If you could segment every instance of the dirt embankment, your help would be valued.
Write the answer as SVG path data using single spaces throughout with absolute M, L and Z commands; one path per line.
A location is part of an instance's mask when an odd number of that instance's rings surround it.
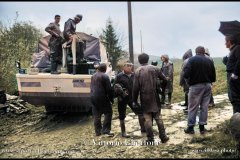
M 227 96 L 215 97 L 216 106 L 213 108 L 209 108 L 209 115 L 207 128 L 210 131 L 203 135 L 199 134 L 198 126 L 195 127 L 195 135 L 186 135 L 183 130 L 187 124 L 187 115 L 181 110 L 184 108 L 174 104 L 172 108 L 168 108 L 162 109 L 162 117 L 165 124 L 167 134 L 170 138 L 169 142 L 163 144 L 159 141 L 156 124 L 153 125 L 156 142 L 154 146 L 141 145 L 146 141 L 146 135 L 140 133 L 137 116 L 131 113 L 126 116 L 126 125 L 127 131 L 131 138 L 122 138 L 120 132 L 119 121 L 116 114 L 114 114 L 112 124 L 112 132 L 116 133 L 114 137 L 100 136 L 95 138 L 92 115 L 88 114 L 72 113 L 64 113 L 46 114 L 44 107 L 35 107 L 29 104 L 25 104 L 29 111 L 19 114 L 10 112 L 1 114 L 0 129 L 0 158 L 109 158 L 197 158 L 208 158 L 212 156 L 218 156 L 221 158 L 234 158 L 239 156 L 235 146 L 235 141 L 231 138 L 230 133 L 226 131 L 225 120 L 229 120 L 232 114 L 232 109 L 227 100 Z M 220 148 L 216 148 L 217 143 L 221 141 Z M 226 141 L 229 145 L 221 145 Z M 113 106 L 115 110 L 117 106 Z

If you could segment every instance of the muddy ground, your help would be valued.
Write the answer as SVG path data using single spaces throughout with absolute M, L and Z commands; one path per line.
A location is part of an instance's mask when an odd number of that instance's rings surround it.
M 113 106 L 114 114 L 112 124 L 112 132 L 115 133 L 115 137 L 100 136 L 95 138 L 92 115 L 80 113 L 64 113 L 46 114 L 44 107 L 36 107 L 26 103 L 30 111 L 19 115 L 9 112 L 1 115 L 0 130 L 0 158 L 208 158 L 216 155 L 222 158 L 228 157 L 235 158 L 239 157 L 235 145 L 230 145 L 224 144 L 219 148 L 214 147 L 216 143 L 214 138 L 220 134 L 225 134 L 222 129 L 226 122 L 232 115 L 232 108 L 227 99 L 227 94 L 214 96 L 216 106 L 209 108 L 208 124 L 206 127 L 209 131 L 204 135 L 200 135 L 198 126 L 195 126 L 195 134 L 191 135 L 185 134 L 183 130 L 187 124 L 187 116 L 183 111 L 184 108 L 175 103 L 171 108 L 162 108 L 162 116 L 166 129 L 167 135 L 171 138 L 166 144 L 162 144 L 158 137 L 156 124 L 154 123 L 155 138 L 156 142 L 154 146 L 148 145 L 143 145 L 146 139 L 146 135 L 140 133 L 137 116 L 130 112 L 126 118 L 127 131 L 131 138 L 121 138 L 118 116 L 116 110 L 116 106 Z M 225 140 L 229 142 L 228 144 L 235 144 L 235 141 L 230 136 L 223 135 L 218 139 L 230 138 Z

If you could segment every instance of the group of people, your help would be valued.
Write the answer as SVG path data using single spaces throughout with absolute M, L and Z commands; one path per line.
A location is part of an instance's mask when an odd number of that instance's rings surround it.
M 70 18 L 66 21 L 64 26 L 63 37 L 61 35 L 60 24 L 59 24 L 61 17 L 60 15 L 55 15 L 55 21 L 49 24 L 45 29 L 45 31 L 49 33 L 51 36 L 48 45 L 50 49 L 50 54 L 51 70 L 51 74 L 60 74 L 57 69 L 58 65 L 62 63 L 62 54 L 63 49 L 66 49 L 71 43 L 71 49 L 73 57 L 73 74 L 77 73 L 76 72 L 76 46 L 78 41 L 82 40 L 77 36 L 76 31 L 76 25 L 81 21 L 82 21 L 83 16 L 81 14 L 77 14 L 74 18 Z M 83 58 L 83 54 L 79 57 Z
M 147 138 L 146 143 L 154 143 L 154 137 L 152 125 L 154 119 L 158 127 L 159 137 L 162 143 L 166 143 L 170 138 L 166 135 L 164 124 L 161 117 L 162 99 L 164 99 L 161 85 L 159 87 L 159 82 L 164 82 L 161 84 L 166 84 L 170 83 L 171 86 L 168 93 L 168 99 L 171 99 L 173 75 L 173 63 L 169 61 L 168 55 L 161 56 L 161 60 L 163 61 L 162 68 L 158 67 L 155 62 L 151 64 L 148 64 L 149 58 L 149 54 L 143 53 L 138 56 L 138 60 L 141 66 L 137 68 L 135 72 L 133 70 L 133 64 L 128 61 L 123 64 L 122 72 L 118 73 L 112 87 L 109 77 L 104 73 L 106 70 L 106 64 L 100 64 L 96 73 L 92 76 L 91 85 L 91 98 L 93 105 L 93 114 L 96 137 L 102 134 L 114 135 L 111 131 L 112 105 L 116 96 L 118 100 L 118 110 L 122 137 L 129 137 L 126 133 L 126 129 L 124 120 L 126 116 L 126 106 L 128 105 L 132 110 L 138 116 L 141 132 L 146 132 Z M 204 127 L 207 123 L 208 106 L 210 101 L 212 84 L 216 79 L 215 67 L 213 61 L 205 55 L 205 48 L 201 46 L 196 48 L 196 56 L 191 57 L 193 53 L 189 52 L 189 56 L 185 56 L 190 59 L 183 66 L 182 76 L 184 83 L 188 85 L 187 93 L 188 105 L 188 127 L 183 131 L 193 134 L 194 132 L 194 126 L 196 122 L 196 117 L 198 110 L 200 104 L 200 112 L 199 125 L 200 133 L 203 134 L 206 130 Z M 103 125 L 101 125 L 101 115 L 105 115 Z
M 112 87 L 109 77 L 104 73 L 106 70 L 106 64 L 103 63 L 99 65 L 96 73 L 92 76 L 90 88 L 91 90 L 91 100 L 93 104 L 93 112 L 95 132 L 96 136 L 98 136 L 102 134 L 106 134 L 112 136 L 111 129 L 112 105 L 114 101 L 114 97 L 117 97 L 118 101 L 118 108 L 120 124 L 121 129 L 122 137 L 130 137 L 126 133 L 125 121 L 126 113 L 127 104 L 138 117 L 139 121 L 140 129 L 142 133 L 146 133 L 147 137 L 146 143 L 150 144 L 154 143 L 154 137 L 152 125 L 153 123 L 153 119 L 155 120 L 158 127 L 159 133 L 160 138 L 162 143 L 166 143 L 169 139 L 166 134 L 163 122 L 160 115 L 161 113 L 161 104 L 158 90 L 156 85 L 158 79 L 168 81 L 168 78 L 162 73 L 161 69 L 155 66 L 148 64 L 149 56 L 145 53 L 143 53 L 138 56 L 138 60 L 141 65 L 134 73 L 133 70 L 133 65 L 130 61 L 124 62 L 122 72 L 118 73 Z M 104 121 L 101 126 L 101 115 L 104 114 Z M 140 105 L 138 100 L 140 94 Z
M 138 60 L 141 66 L 134 72 L 132 63 L 128 61 L 124 63 L 122 70 L 117 76 L 112 87 L 109 77 L 105 73 L 107 68 L 106 64 L 102 63 L 97 67 L 97 72 L 92 76 L 90 88 L 91 90 L 91 99 L 93 106 L 92 110 L 94 118 L 94 124 L 96 136 L 100 136 L 101 134 L 114 135 L 111 131 L 112 111 L 112 105 L 116 96 L 118 100 L 118 110 L 122 137 L 129 137 L 126 133 L 125 121 L 127 104 L 131 108 L 134 113 L 138 116 L 141 133 L 146 132 L 147 138 L 147 142 L 154 142 L 154 137 L 152 125 L 154 119 L 158 127 L 159 136 L 163 144 L 170 140 L 165 131 L 164 124 L 161 118 L 161 108 L 165 103 L 166 95 L 168 100 L 166 104 L 170 105 L 173 91 L 173 73 L 174 71 L 173 64 L 169 59 L 168 55 L 161 55 L 162 65 L 160 69 L 157 65 L 157 61 L 153 61 L 151 65 L 148 64 L 149 58 L 149 54 L 143 53 L 138 56 Z M 214 63 L 207 49 L 202 46 L 198 46 L 195 50 L 196 54 L 194 57 L 190 48 L 183 56 L 183 61 L 182 70 L 180 74 L 180 86 L 182 86 L 185 96 L 185 102 L 182 106 L 187 106 L 186 110 L 188 114 L 188 125 L 184 132 L 188 134 L 195 134 L 194 128 L 197 114 L 200 105 L 199 124 L 200 133 L 204 134 L 206 130 L 204 126 L 207 125 L 208 109 L 209 104 L 214 104 L 212 93 L 212 83 L 216 81 L 216 76 Z M 62 37 L 59 23 L 61 18 L 59 14 L 55 16 L 55 21 L 49 24 L 45 29 L 51 36 L 49 41 L 51 68 L 51 74 L 59 74 L 57 67 L 62 59 L 62 50 L 71 44 L 72 56 L 76 57 L 76 45 L 80 40 L 76 33 L 76 26 L 82 19 L 82 15 L 78 14 L 73 19 L 69 18 L 65 23 Z M 236 36 L 230 35 L 225 38 L 226 47 L 230 49 L 229 55 L 223 58 L 223 63 L 226 65 L 229 100 L 233 106 L 233 113 L 240 112 L 240 46 L 237 42 Z M 101 121 L 102 114 L 105 118 L 102 126 Z M 76 66 L 76 58 L 73 59 L 73 66 Z M 76 68 L 73 67 L 73 73 L 76 73 Z M 139 102 L 140 95 L 140 104 Z
M 152 65 L 148 64 L 149 58 L 149 54 L 143 53 L 138 56 L 138 60 L 141 66 L 137 68 L 134 72 L 132 63 L 128 61 L 124 63 L 123 67 L 121 72 L 117 74 L 116 78 L 112 87 L 109 77 L 104 73 L 106 70 L 106 64 L 100 64 L 96 73 L 92 76 L 91 87 L 91 99 L 94 105 L 93 110 L 94 122 L 96 137 L 102 134 L 115 135 L 111 132 L 112 105 L 116 96 L 118 100 L 118 110 L 122 137 L 129 137 L 126 133 L 126 129 L 124 120 L 126 116 L 126 109 L 127 104 L 135 114 L 138 115 L 140 129 L 142 133 L 146 132 L 147 138 L 146 143 L 154 142 L 154 137 L 152 125 L 154 119 L 157 125 L 159 133 L 159 137 L 162 143 L 166 143 L 170 138 L 166 135 L 165 127 L 161 117 L 161 109 L 164 101 L 165 95 L 161 95 L 167 93 L 171 103 L 171 99 L 173 76 L 173 64 L 166 55 L 161 56 L 162 64 L 162 68 L 158 67 L 156 61 L 152 62 Z M 180 76 L 180 84 L 183 88 L 185 95 L 185 104 L 188 115 L 187 126 L 183 131 L 187 134 L 194 134 L 195 132 L 194 128 L 196 124 L 196 119 L 198 111 L 200 108 L 199 121 L 199 126 L 200 134 L 203 134 L 207 131 L 204 125 L 207 125 L 208 111 L 209 104 L 213 103 L 214 104 L 212 92 L 212 85 L 216 80 L 216 73 L 213 60 L 210 56 L 208 50 L 202 46 L 198 46 L 195 50 L 196 54 L 194 57 L 192 54 L 192 50 L 190 48 L 184 55 L 182 69 Z M 240 112 L 240 69 L 240 45 L 238 45 L 234 36 L 226 36 L 226 47 L 230 49 L 230 53 L 222 60 L 227 67 L 228 91 L 229 99 L 233 106 L 233 113 Z M 106 115 L 102 126 L 101 122 L 101 115 Z M 169 92 L 163 92 L 170 84 Z

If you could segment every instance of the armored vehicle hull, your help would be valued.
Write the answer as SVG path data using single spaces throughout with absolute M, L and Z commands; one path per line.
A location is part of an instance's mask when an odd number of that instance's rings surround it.
M 85 62 L 81 61 L 75 65 L 76 69 L 73 69 L 73 59 L 79 60 L 78 57 L 74 57 L 71 52 L 69 46 L 69 49 L 63 49 L 61 72 L 61 74 L 52 74 L 44 72 L 48 67 L 50 63 L 50 52 L 48 46 L 48 42 L 51 36 L 46 36 L 39 40 L 38 53 L 33 53 L 32 65 L 32 69 L 36 69 L 39 71 L 33 72 L 29 71 L 25 72 L 25 70 L 19 67 L 19 73 L 16 74 L 17 81 L 19 94 L 21 98 L 31 104 L 36 105 L 45 105 L 47 111 L 59 111 L 82 112 L 87 112 L 91 110 L 92 106 L 90 99 L 90 89 L 91 77 L 97 69 L 93 66 L 95 62 L 102 62 L 107 64 L 107 69 L 106 73 L 111 79 L 112 69 L 110 62 L 109 62 L 106 50 L 101 40 L 97 38 L 82 32 L 77 32 L 78 37 L 85 42 L 84 56 Z

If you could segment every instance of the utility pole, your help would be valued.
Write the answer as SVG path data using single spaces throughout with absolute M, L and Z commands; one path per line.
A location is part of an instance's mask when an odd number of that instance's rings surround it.
M 130 60 L 134 65 L 134 61 L 133 48 L 133 42 L 132 27 L 132 14 L 131 7 L 131 3 L 132 2 L 128 1 L 128 20 L 129 34 L 129 48 Z

